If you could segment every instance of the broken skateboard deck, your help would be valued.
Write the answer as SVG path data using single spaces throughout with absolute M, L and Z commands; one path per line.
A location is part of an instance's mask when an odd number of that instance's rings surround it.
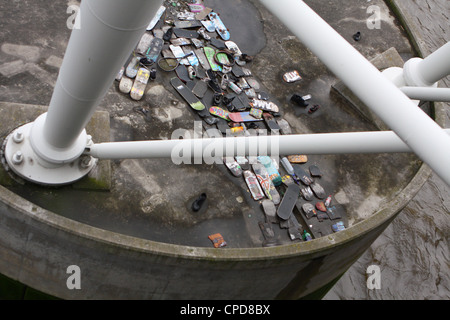
M 276 132 L 280 132 L 281 128 L 280 127 L 277 123 L 275 119 L 272 115 L 268 113 L 264 113 L 263 116 L 264 119 L 266 124 L 269 128 L 271 130 Z
M 170 82 L 171 82 L 171 84 L 176 90 L 185 100 L 194 110 L 200 111 L 205 109 L 206 108 L 204 104 L 192 93 L 192 91 L 187 88 L 179 78 L 172 78 Z
M 136 53 L 140 54 L 141 55 L 145 55 L 146 52 L 149 48 L 152 41 L 154 37 L 150 34 L 146 32 L 141 38 L 141 39 L 136 48 Z
M 300 188 L 299 186 L 295 184 L 290 184 L 278 208 L 277 213 L 278 217 L 284 220 L 288 220 L 293 211 L 294 208 L 299 196 L 300 192 Z
M 230 120 L 231 120 L 234 122 L 240 123 L 245 122 L 249 122 L 262 121 L 262 119 L 257 119 L 249 114 L 251 113 L 249 112 L 236 112 L 234 113 L 230 113 L 229 116 Z
M 245 181 L 254 200 L 258 201 L 264 198 L 264 195 L 258 182 L 257 177 L 250 171 L 248 170 L 243 172 L 245 180 Z
M 138 100 L 142 99 L 150 76 L 150 72 L 148 69 L 144 68 L 140 68 L 136 77 L 132 88 L 130 94 L 131 98 L 138 101 Z
M 210 20 L 214 23 L 215 27 L 215 29 L 222 39 L 226 41 L 230 39 L 230 33 L 224 24 L 222 20 L 218 14 L 214 12 L 212 12 L 208 15 Z

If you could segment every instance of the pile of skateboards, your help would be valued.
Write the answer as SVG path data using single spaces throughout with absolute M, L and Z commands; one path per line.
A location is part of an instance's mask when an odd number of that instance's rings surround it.
M 201 120 L 206 129 L 217 128 L 223 135 L 232 136 L 265 135 L 270 134 L 292 134 L 289 123 L 281 117 L 279 107 L 273 102 L 269 100 L 269 96 L 252 74 L 250 67 L 253 58 L 242 52 L 236 43 L 231 40 L 231 35 L 218 13 L 207 7 L 200 1 L 166 1 L 149 25 L 129 60 L 128 64 L 121 69 L 117 76 L 120 91 L 131 96 L 135 100 L 142 99 L 149 81 L 155 79 L 157 73 L 171 73 L 170 84 Z M 307 230 L 303 230 L 293 214 L 294 207 L 299 204 L 298 198 L 302 197 L 308 201 L 325 199 L 325 190 L 302 169 L 300 163 L 306 163 L 305 156 L 291 156 L 280 160 L 262 156 L 251 158 L 241 157 L 223 158 L 224 163 L 234 176 L 243 178 L 254 200 L 261 201 L 267 220 L 259 224 L 268 244 L 274 242 L 272 223 L 279 223 L 280 227 L 288 229 L 291 240 L 299 239 L 310 240 L 313 236 Z M 301 209 L 305 221 L 315 217 L 320 221 L 339 218 L 328 201 L 328 205 L 304 205 Z M 318 177 L 318 167 L 310 166 L 310 173 Z M 286 171 L 286 175 L 280 175 L 279 162 Z M 342 230 L 340 223 L 336 231 Z
M 267 156 L 259 156 L 255 158 L 237 157 L 224 159 L 225 164 L 236 177 L 243 176 L 252 197 L 255 201 L 260 201 L 265 215 L 265 221 L 258 223 L 265 239 L 264 245 L 268 246 L 278 244 L 272 224 L 278 224 L 281 229 L 287 229 L 290 239 L 307 241 L 328 233 L 323 231 L 331 226 L 329 232 L 337 232 L 345 229 L 341 214 L 332 203 L 332 197 L 327 194 L 319 182 L 323 175 L 318 165 L 309 165 L 306 171 L 304 167 L 308 161 L 308 157 L 304 155 L 292 155 L 279 159 Z M 297 220 L 295 212 L 300 215 L 305 223 L 303 225 Z M 328 227 L 323 228 L 326 224 Z

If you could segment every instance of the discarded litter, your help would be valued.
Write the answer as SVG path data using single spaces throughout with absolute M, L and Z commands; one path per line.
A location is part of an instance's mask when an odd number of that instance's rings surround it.
M 297 70 L 293 70 L 293 71 L 286 72 L 283 76 L 283 80 L 288 83 L 292 83 L 298 81 L 300 81 L 302 78 Z
M 211 241 L 212 242 L 214 247 L 217 248 L 225 247 L 227 244 L 223 237 L 220 233 L 216 233 L 216 234 L 209 235 L 208 237 Z

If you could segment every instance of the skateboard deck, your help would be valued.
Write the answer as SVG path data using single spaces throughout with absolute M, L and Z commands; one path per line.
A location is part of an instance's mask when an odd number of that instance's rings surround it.
M 235 177 L 238 177 L 242 175 L 242 169 L 239 164 L 235 161 L 233 157 L 226 157 L 224 158 L 223 159 L 224 163 L 230 171 Z
M 230 113 L 224 109 L 219 107 L 214 106 L 210 108 L 209 111 L 211 114 L 221 118 L 228 121 L 230 120 L 229 117 L 229 115 Z
M 146 53 L 146 57 L 149 62 L 151 63 L 155 63 L 157 60 L 160 54 L 164 44 L 164 40 L 155 37 L 151 42 L 149 47 Z
M 280 203 L 280 196 L 278 192 L 272 182 L 266 168 L 261 164 L 257 163 L 252 165 L 253 170 L 255 174 L 256 175 L 261 187 L 265 194 L 267 198 L 273 201 L 276 206 Z
M 164 12 L 165 10 L 166 12 L 166 8 L 165 6 L 161 6 L 156 13 L 156 14 L 150 22 L 147 27 L 148 32 L 149 31 L 153 29 L 161 18 Z
M 340 221 L 338 222 L 337 223 L 332 225 L 332 228 L 333 232 L 337 232 L 345 230 L 345 227 L 344 222 Z
M 275 103 L 263 100 L 257 99 L 252 99 L 251 104 L 254 108 L 260 109 L 264 111 L 273 112 L 279 112 L 279 108 Z
M 259 109 L 253 108 L 251 108 L 250 112 L 249 112 L 251 116 L 252 116 L 257 119 L 262 119 L 262 115 L 263 111 Z
M 120 81 L 119 86 L 120 93 L 121 92 L 127 94 L 130 92 L 133 85 L 133 80 L 125 76 L 123 76 Z
M 235 159 L 244 171 L 245 170 L 249 170 L 250 168 L 249 164 L 249 160 L 244 156 L 236 156 Z
M 211 69 L 211 67 L 207 58 L 202 48 L 197 48 L 199 49 L 195 49 L 194 52 L 198 59 L 200 64 L 206 71 Z
M 289 161 L 290 162 L 296 164 L 303 164 L 307 162 L 308 160 L 307 156 L 305 155 L 291 155 L 287 157 Z
M 265 122 L 269 128 L 270 130 L 280 132 L 281 129 L 277 123 L 272 115 L 268 113 L 264 113 L 263 116 Z
M 192 42 L 190 39 L 182 38 L 173 38 L 175 39 L 171 39 L 170 42 L 172 45 L 179 46 L 189 45 L 193 43 Z
M 183 49 L 184 55 L 192 54 L 186 58 L 188 59 L 190 65 L 194 67 L 196 67 L 199 65 L 199 61 L 196 55 L 195 54 L 194 50 L 190 47 L 185 46 L 181 48 Z
M 314 194 L 311 188 L 309 186 L 301 189 L 301 193 L 303 197 L 305 200 L 310 201 L 314 198 Z
M 135 78 L 138 72 L 140 60 L 140 58 L 138 57 L 133 56 L 130 61 L 125 71 L 126 76 L 131 79 Z
M 309 219 L 313 218 L 313 217 L 317 216 L 317 213 L 314 207 L 311 203 L 306 203 L 302 205 L 302 209 L 305 214 L 306 218 Z
M 171 84 L 176 90 L 194 110 L 200 111 L 205 109 L 205 107 L 203 103 L 192 93 L 192 91 L 187 88 L 179 78 L 172 78 L 170 82 L 171 82 Z
M 265 166 L 267 171 L 268 171 L 270 178 L 275 186 L 278 186 L 282 184 L 282 178 L 278 170 L 274 165 L 271 157 L 267 156 L 258 156 L 258 160 L 261 164 Z
M 169 45 L 169 48 L 173 54 L 175 58 L 181 58 L 185 56 L 183 49 L 179 46 L 171 45 Z M 187 58 L 184 58 L 180 60 L 180 64 L 187 65 L 189 65 L 190 64 Z
M 215 29 L 222 39 L 226 41 L 230 39 L 230 33 L 224 24 L 222 20 L 218 14 L 213 12 L 212 12 L 208 15 L 210 20 L 214 23 L 215 27 Z
M 257 177 L 249 170 L 243 172 L 245 181 L 254 200 L 257 201 L 262 200 L 264 197 L 263 191 L 262 191 L 257 179 Z
M 316 182 L 315 182 L 310 185 L 310 186 L 312 190 L 316 196 L 317 198 L 321 199 L 325 199 L 327 196 L 325 192 L 323 187 L 319 184 Z
M 278 208 L 277 213 L 278 217 L 282 219 L 283 220 L 288 220 L 293 211 L 295 205 L 298 199 L 300 191 L 300 187 L 299 186 L 295 184 L 291 184 L 288 188 Z
M 249 112 L 237 112 L 233 113 L 230 113 L 229 116 L 230 120 L 234 122 L 240 123 L 245 122 L 249 122 L 262 121 L 262 119 L 257 119 L 249 114 L 251 113 Z
M 284 135 L 288 135 L 292 134 L 292 131 L 290 126 L 288 122 L 284 119 L 279 119 L 281 120 L 277 120 L 277 122 L 279 126 L 281 129 L 281 133 Z
M 203 98 L 206 93 L 208 89 L 207 83 L 204 81 L 197 81 L 192 91 L 199 99 Z
M 252 78 L 248 78 L 250 79 L 247 79 L 247 83 L 256 91 L 254 92 L 260 92 L 261 87 L 259 83 L 256 79 Z
M 277 210 L 273 201 L 269 200 L 263 200 L 262 203 L 263 209 L 266 216 L 266 221 L 269 223 L 277 223 L 278 221 L 276 214 Z
M 203 50 L 210 66 L 210 69 L 213 71 L 220 72 L 222 71 L 222 67 L 216 63 L 214 58 L 216 51 L 215 49 L 207 46 L 203 48 Z
M 185 65 L 181 64 L 179 64 L 175 70 L 175 72 L 180 80 L 185 83 L 189 82 L 191 80 L 189 76 L 188 70 Z
M 193 30 L 177 28 L 174 28 L 173 31 L 177 37 L 187 38 L 191 39 L 192 38 L 199 38 L 200 35 L 197 31 Z
M 186 20 L 182 21 L 175 21 L 174 24 L 175 28 L 186 29 L 190 28 L 194 28 L 201 27 L 202 25 L 202 23 L 200 21 L 196 20 Z
M 209 20 L 202 20 L 201 22 L 202 24 L 208 32 L 215 32 L 216 28 L 214 22 Z
M 159 21 L 161 18 L 166 9 L 166 7 L 165 6 L 161 6 L 158 10 L 156 14 L 150 22 L 148 26 L 147 25 L 147 30 L 149 31 L 153 29 Z
M 241 51 L 238 46 L 235 42 L 228 40 L 230 41 L 225 41 L 225 45 L 229 51 L 230 50 L 233 54 L 235 56 L 240 56 L 242 55 L 242 51 Z
M 125 67 L 121 67 L 119 71 L 116 75 L 115 79 L 116 81 L 120 81 L 122 78 L 125 71 Z
M 322 174 L 319 167 L 317 165 L 313 165 L 309 167 L 309 169 L 311 176 L 318 177 L 322 177 Z
M 331 207 L 327 207 L 327 214 L 330 220 L 334 220 L 341 219 L 341 215 L 340 214 L 335 206 L 329 206 Z
M 130 94 L 131 98 L 138 101 L 139 100 L 143 97 L 150 75 L 150 71 L 148 69 L 144 68 L 140 68 L 136 77 L 132 88 Z
M 308 174 L 298 165 L 293 165 L 293 167 L 295 174 L 301 182 L 307 186 L 309 186 L 314 182 Z
M 150 34 L 146 32 L 141 38 L 136 48 L 136 51 L 138 54 L 145 55 L 146 52 L 149 48 L 152 41 L 154 37 Z

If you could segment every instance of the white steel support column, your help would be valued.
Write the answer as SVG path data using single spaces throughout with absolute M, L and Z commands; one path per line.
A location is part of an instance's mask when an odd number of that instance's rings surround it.
M 5 153 L 8 164 L 18 175 L 34 182 L 53 185 L 70 183 L 83 177 L 92 167 L 92 161 L 80 158 L 89 140 L 85 128 L 99 104 L 112 84 L 118 71 L 125 63 L 152 19 L 164 0 L 82 0 L 80 10 L 80 26 L 72 31 L 64 59 L 47 113 L 40 116 L 33 123 L 18 129 L 24 138 L 18 144 L 13 138 L 17 133 L 11 133 L 5 148 Z M 23 157 L 13 157 L 19 152 Z M 34 159 L 31 164 L 27 159 Z M 81 164 L 73 164 L 81 160 Z
M 300 40 L 377 115 L 426 163 L 450 186 L 450 138 L 443 129 L 426 114 L 393 84 L 388 80 L 347 41 L 301 0 L 259 0 L 287 26 Z M 430 63 L 441 61 L 448 49 L 446 47 L 433 58 Z M 442 72 L 435 76 L 442 76 Z
M 428 101 L 441 102 L 450 102 L 450 88 L 445 88 L 423 87 L 401 87 L 400 90 L 404 93 L 410 98 L 414 100 Z
M 430 86 L 434 86 L 437 82 L 450 74 L 450 42 L 449 42 L 424 59 L 416 58 L 411 59 L 404 64 L 404 75 L 406 83 L 409 86 L 425 87 Z
M 339 154 L 397 153 L 407 153 L 412 152 L 411 148 L 407 145 L 393 132 L 389 131 L 381 132 L 375 132 L 334 133 L 322 134 L 284 135 L 220 138 L 149 141 L 117 142 L 94 144 L 87 149 L 86 154 L 101 159 L 125 159 L 172 158 L 173 163 L 179 163 L 180 159 L 190 160 L 192 158 L 201 159 L 206 163 L 215 157 L 221 161 L 221 157 L 226 156 L 290 155 L 299 153 L 310 155 Z M 450 137 L 450 129 L 445 129 L 446 134 Z

